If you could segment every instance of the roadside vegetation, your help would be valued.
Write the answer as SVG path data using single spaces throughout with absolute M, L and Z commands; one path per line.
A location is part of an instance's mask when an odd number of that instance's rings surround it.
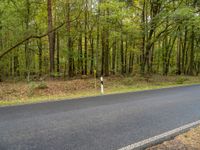
M 105 88 L 106 94 L 158 88 L 162 87 L 195 83 L 199 83 L 198 76 L 200 72 L 200 53 L 199 49 L 200 21 L 200 2 L 196 0 L 179 0 L 175 1 L 157 0 L 148 1 L 144 0 L 47 0 L 40 1 L 36 0 L 1 0 L 0 9 L 0 83 L 0 101 L 1 105 L 13 103 L 22 103 L 30 101 L 57 99 L 99 95 L 99 79 L 95 80 L 94 77 L 100 78 L 100 76 L 106 77 L 105 84 Z
M 51 101 L 67 99 L 84 97 L 89 96 L 96 96 L 101 95 L 100 90 L 100 80 L 98 79 L 82 77 L 85 79 L 60 80 L 56 79 L 52 80 L 34 81 L 28 83 L 23 81 L 6 81 L 0 83 L 0 106 L 21 104 L 42 102 L 43 101 Z M 109 94 L 129 92 L 145 90 L 156 89 L 167 87 L 179 86 L 186 85 L 196 84 L 200 83 L 200 77 L 182 76 L 176 77 L 178 76 L 152 76 L 144 77 L 138 76 L 130 77 L 114 76 L 106 77 L 104 80 L 105 94 Z

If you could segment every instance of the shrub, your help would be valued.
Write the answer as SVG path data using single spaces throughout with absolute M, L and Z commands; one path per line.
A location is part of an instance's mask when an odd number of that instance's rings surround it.
M 180 78 L 176 79 L 176 83 L 178 84 L 182 84 L 187 81 L 188 81 L 188 78 L 184 77 L 178 77 Z
M 38 84 L 34 82 L 30 82 L 29 84 L 28 91 L 28 96 L 33 96 L 36 89 L 47 89 L 48 87 L 46 83 L 47 82 L 42 82 L 44 81 L 41 82 Z
M 34 91 L 36 87 L 37 86 L 35 82 L 30 82 L 28 86 L 28 96 L 33 96 L 34 95 Z
M 132 78 L 125 78 L 122 83 L 126 86 L 129 86 L 134 85 L 134 79 Z
M 43 82 L 43 81 L 39 83 L 36 88 L 39 89 L 47 89 L 48 87 L 46 83 L 47 82 Z

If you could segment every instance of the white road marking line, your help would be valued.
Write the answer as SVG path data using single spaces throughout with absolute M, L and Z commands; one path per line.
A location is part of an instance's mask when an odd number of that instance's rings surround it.
M 125 147 L 118 149 L 119 150 L 131 150 L 143 148 L 141 147 L 145 145 L 150 145 L 150 144 L 160 140 L 160 139 L 164 139 L 168 137 L 173 136 L 175 134 L 185 130 L 189 129 L 198 125 L 200 125 L 200 120 L 195 122 L 194 122 L 183 126 L 170 131 L 164 133 L 153 137 L 139 142 L 131 145 L 129 145 Z

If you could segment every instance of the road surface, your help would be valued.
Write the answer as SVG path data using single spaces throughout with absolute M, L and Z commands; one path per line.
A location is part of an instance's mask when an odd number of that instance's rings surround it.
M 180 87 L 176 88 L 138 92 L 134 93 L 111 95 L 63 101 L 28 105 L 22 106 L 4 107 L 0 108 L 0 150 L 115 150 L 151 137 L 176 128 L 189 123 L 196 121 L 200 119 L 200 85 L 196 85 L 194 86 Z

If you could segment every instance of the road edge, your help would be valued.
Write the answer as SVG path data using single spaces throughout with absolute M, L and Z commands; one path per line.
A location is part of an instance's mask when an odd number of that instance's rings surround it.
M 156 136 L 150 138 L 133 144 L 129 145 L 119 149 L 117 150 L 142 150 L 153 146 L 172 139 L 175 137 L 188 131 L 192 128 L 197 127 L 199 124 L 200 126 L 200 120 L 197 121 L 192 123 L 190 123 L 188 124 L 172 130 Z

